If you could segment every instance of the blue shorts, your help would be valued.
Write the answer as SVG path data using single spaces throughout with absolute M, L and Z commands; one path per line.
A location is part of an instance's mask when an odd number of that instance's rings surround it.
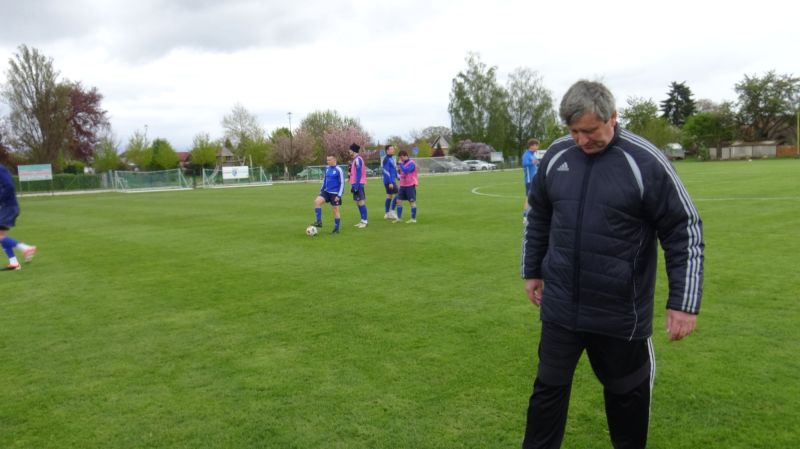
M 366 198 L 364 187 L 365 186 L 361 186 L 356 189 L 357 188 L 351 188 L 351 191 L 353 195 L 353 200 L 357 202 L 360 201 L 364 201 Z
M 341 196 L 335 193 L 325 192 L 321 192 L 319 196 L 323 197 L 326 203 L 330 203 L 333 206 L 340 206 L 341 204 Z
M 416 202 L 416 186 L 401 186 L 399 189 L 398 200 L 403 200 L 411 202 Z
M 391 184 L 384 184 L 387 195 L 396 194 L 398 193 L 398 186 L 397 182 L 391 183 L 392 187 L 391 189 L 389 186 Z
M 19 207 L 2 207 L 0 210 L 0 230 L 8 230 L 15 226 L 15 221 L 19 214 Z

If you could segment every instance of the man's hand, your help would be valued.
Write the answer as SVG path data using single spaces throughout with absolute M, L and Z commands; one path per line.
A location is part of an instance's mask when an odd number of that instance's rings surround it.
M 390 190 L 394 188 L 394 184 L 390 183 L 389 182 L 388 187 Z
M 666 330 L 669 335 L 669 341 L 678 341 L 692 333 L 695 327 L 697 316 L 686 312 L 671 309 L 667 309 L 666 326 Z
M 532 303 L 538 307 L 541 305 L 543 284 L 543 279 L 525 279 L 525 290 L 527 294 L 529 299 Z

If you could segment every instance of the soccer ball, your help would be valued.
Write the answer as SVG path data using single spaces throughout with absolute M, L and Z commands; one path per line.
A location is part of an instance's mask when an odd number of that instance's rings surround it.
M 311 237 L 315 236 L 318 234 L 318 230 L 315 226 L 311 225 L 309 225 L 306 230 L 306 234 Z

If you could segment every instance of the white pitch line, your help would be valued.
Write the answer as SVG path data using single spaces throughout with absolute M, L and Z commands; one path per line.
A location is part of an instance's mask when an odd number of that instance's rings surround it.
M 505 198 L 524 199 L 524 196 L 499 195 L 497 194 L 490 194 L 479 192 L 480 187 L 476 187 L 471 190 L 471 193 L 482 196 L 492 197 L 499 198 Z

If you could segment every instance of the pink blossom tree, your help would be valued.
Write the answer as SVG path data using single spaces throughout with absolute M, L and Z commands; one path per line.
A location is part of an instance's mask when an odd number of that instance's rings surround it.
M 348 127 L 340 129 L 334 129 L 327 131 L 323 134 L 323 145 L 326 155 L 335 155 L 339 163 L 345 163 L 350 160 L 349 148 L 354 142 L 362 148 L 362 156 L 366 158 L 369 152 L 367 148 L 371 139 L 368 133 L 356 127 Z
M 288 175 L 290 167 L 297 167 L 305 164 L 312 160 L 313 154 L 314 139 L 309 133 L 301 130 L 292 136 L 283 134 L 274 137 L 274 144 L 272 156 L 274 162 L 280 164 L 284 164 L 284 173 Z

